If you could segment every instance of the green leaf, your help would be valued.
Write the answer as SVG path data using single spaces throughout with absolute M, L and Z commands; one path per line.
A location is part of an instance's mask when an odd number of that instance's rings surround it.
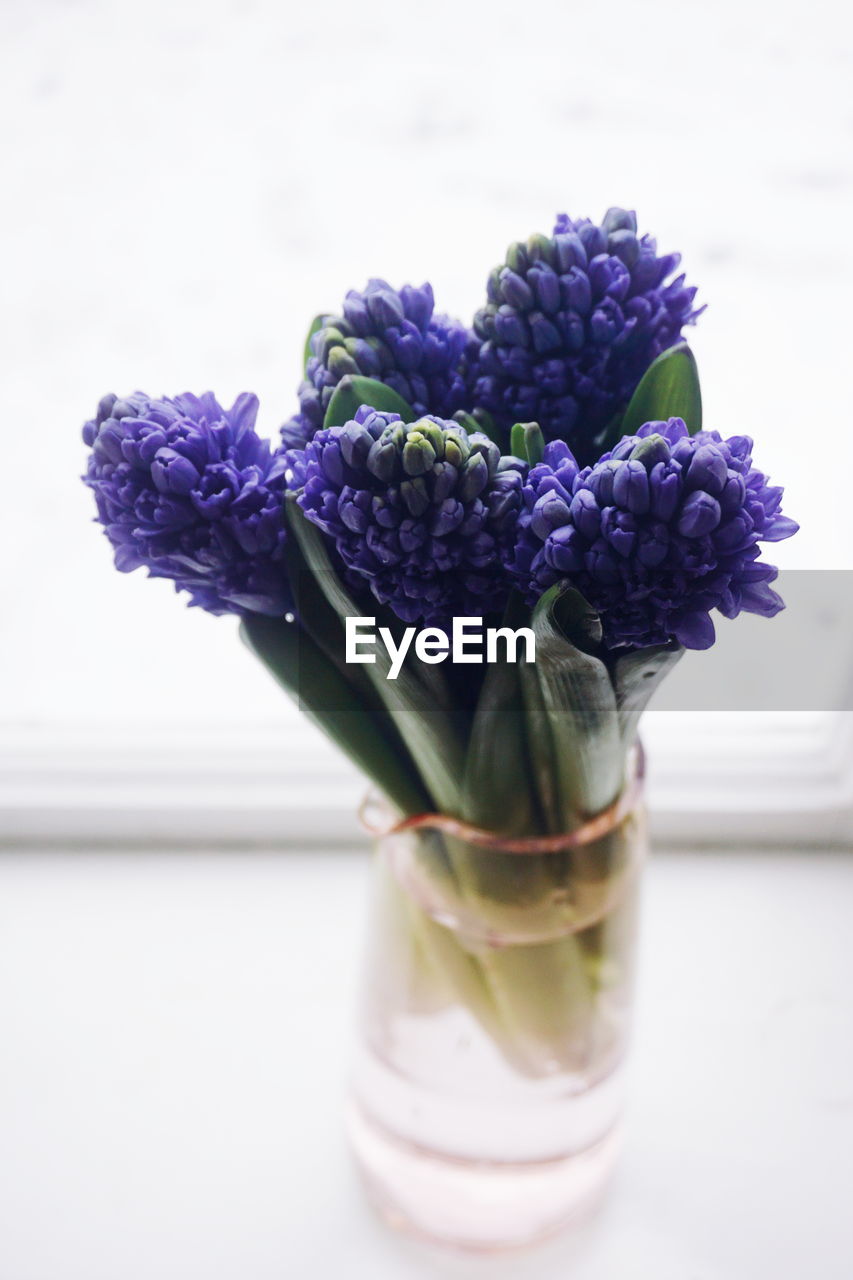
M 391 388 L 379 381 L 357 375 L 348 374 L 340 380 L 330 400 L 324 419 L 324 428 L 343 425 L 352 419 L 359 408 L 366 404 L 379 411 L 397 413 L 405 423 L 413 422 L 417 416 L 411 406 Z
M 408 815 L 423 811 L 428 801 L 425 792 L 412 777 L 393 740 L 375 726 L 369 711 L 352 687 L 321 649 L 297 623 L 251 614 L 242 620 L 240 630 L 243 640 L 279 683 L 311 718 L 389 798 L 401 812 Z
M 484 430 L 473 415 L 461 409 L 453 414 L 453 420 L 464 428 L 468 433 L 481 432 Z
M 495 443 L 500 443 L 500 432 L 492 415 L 484 408 L 475 406 L 472 412 L 472 415 L 477 423 L 479 430 L 489 436 Z
M 621 745 L 616 699 L 606 665 L 597 654 L 601 638 L 600 620 L 580 594 L 566 583 L 558 583 L 541 596 L 531 616 L 536 640 L 536 663 L 521 669 L 529 723 L 528 736 L 541 803 L 550 831 L 569 831 L 586 817 L 601 811 L 614 801 L 623 786 L 624 752 Z
M 470 412 L 459 410 L 453 415 L 453 419 L 458 422 L 470 432 L 478 432 L 486 435 L 494 442 L 503 448 L 505 441 L 503 432 L 499 430 L 491 414 L 485 409 L 476 407 Z
M 442 812 L 458 816 L 464 755 L 461 728 L 437 667 L 406 661 L 395 681 L 386 679 L 392 662 L 383 644 L 377 643 L 375 650 L 376 663 L 364 665 L 364 669 L 419 769 L 424 785 Z M 362 611 L 348 594 L 334 570 L 321 531 L 308 520 L 290 496 L 286 505 L 288 522 L 308 565 L 325 597 L 340 619 L 363 616 Z
M 499 661 L 488 666 L 475 713 L 466 756 L 463 786 L 463 816 L 467 822 L 509 835 L 529 835 L 537 825 L 521 670 L 523 662 Z M 514 629 L 530 625 L 530 613 L 519 594 L 513 593 L 500 625 Z
M 311 342 L 314 334 L 324 327 L 327 319 L 326 314 L 318 314 L 313 320 L 306 336 L 304 347 L 303 371 L 307 370 L 308 361 L 313 353 L 311 346 Z
M 680 344 L 662 353 L 649 367 L 635 390 L 618 430 L 618 435 L 604 444 L 607 449 L 624 435 L 634 434 L 644 423 L 678 417 L 683 419 L 692 435 L 701 430 L 702 422 L 701 394 L 697 366 L 692 352 L 686 344 Z
M 288 581 L 292 590 L 301 624 L 313 640 L 333 663 L 361 701 L 372 718 L 378 731 L 383 733 L 408 766 L 412 779 L 417 779 L 417 771 L 405 746 L 366 672 L 365 665 L 345 663 L 345 640 L 344 627 L 340 617 L 330 604 L 305 559 L 298 542 L 295 538 L 287 538 L 285 545 L 285 559 Z M 287 498 L 288 503 L 296 503 L 295 495 Z
M 289 538 L 285 545 L 285 558 L 288 577 L 302 623 L 350 682 L 357 687 L 362 697 L 372 704 L 376 715 L 384 717 L 391 735 L 397 732 L 377 691 L 377 683 L 368 674 L 371 664 L 353 664 L 345 662 L 345 616 L 358 616 L 358 608 L 353 604 L 349 614 L 341 614 L 330 600 L 332 583 L 327 580 L 330 574 L 336 588 L 340 586 L 321 534 L 315 557 L 325 554 L 328 567 L 324 574 L 308 563 L 299 537 Z M 444 676 L 437 667 L 418 664 L 419 679 L 428 684 L 436 705 L 448 710 L 453 704 Z M 389 608 L 371 599 L 369 604 L 370 616 L 375 616 L 377 627 L 385 627 L 391 631 L 395 644 L 399 646 L 406 625 Z M 299 507 L 296 493 L 289 493 L 286 498 L 285 512 L 290 528 L 299 528 L 304 534 L 316 538 L 316 527 L 306 520 Z
M 613 683 L 616 695 L 621 737 L 626 752 L 632 746 L 636 738 L 640 718 L 652 696 L 662 681 L 684 654 L 684 648 L 676 644 L 648 647 L 617 658 L 613 666 Z
M 510 448 L 513 455 L 533 465 L 540 463 L 544 453 L 545 443 L 543 434 L 538 424 L 534 422 L 528 423 L 518 423 L 513 426 L 511 432 Z

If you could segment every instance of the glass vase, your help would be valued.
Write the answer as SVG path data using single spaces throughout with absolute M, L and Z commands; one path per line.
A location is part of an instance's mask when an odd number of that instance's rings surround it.
M 646 848 L 645 813 L 637 784 L 627 805 L 587 830 L 585 838 L 501 842 L 453 823 L 392 830 L 377 840 L 367 953 L 348 1111 L 349 1137 L 371 1200 L 387 1221 L 429 1240 L 475 1251 L 495 1251 L 529 1244 L 587 1216 L 601 1197 L 618 1145 L 625 1054 L 631 1013 L 639 875 Z M 383 820 L 372 800 L 373 824 Z

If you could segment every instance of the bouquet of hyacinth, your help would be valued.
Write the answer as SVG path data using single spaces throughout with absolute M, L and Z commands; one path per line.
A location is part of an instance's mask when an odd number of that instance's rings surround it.
M 731 619 L 744 610 L 770 617 L 783 607 L 759 544 L 789 537 L 798 527 L 780 512 L 781 494 L 753 464 L 751 438 L 703 430 L 696 365 L 683 333 L 701 314 L 672 254 L 661 255 L 630 212 L 611 208 L 600 224 L 560 215 L 552 233 L 514 244 L 488 279 L 486 300 L 470 327 L 435 312 L 431 286 L 394 288 L 378 278 L 345 296 L 340 313 L 319 315 L 309 330 L 297 408 L 275 447 L 255 433 L 257 399 L 245 393 L 227 410 L 210 394 L 105 396 L 83 434 L 90 451 L 86 479 L 120 571 L 145 567 L 212 614 L 236 614 L 250 649 L 383 794 L 396 821 L 436 813 L 458 825 L 433 828 L 421 843 L 422 872 L 498 937 L 533 937 L 533 921 L 578 911 L 578 895 L 565 894 L 566 858 L 555 848 L 518 860 L 472 845 L 465 827 L 508 840 L 567 835 L 615 805 L 627 783 L 640 715 L 656 686 L 685 650 L 714 643 L 714 610 Z M 544 946 L 490 947 L 443 935 L 433 922 L 410 921 L 422 954 L 516 1065 L 533 1076 L 576 1063 L 586 1010 L 606 976 L 594 910 L 582 935 L 569 929 Z M 535 661 L 427 662 L 409 648 L 391 676 L 392 658 L 377 644 L 374 662 L 347 661 L 347 619 L 368 617 L 402 653 L 407 628 L 427 629 L 437 651 L 459 617 L 534 634 Z M 617 825 L 570 856 L 590 898 L 604 901 L 622 866 L 622 828 Z

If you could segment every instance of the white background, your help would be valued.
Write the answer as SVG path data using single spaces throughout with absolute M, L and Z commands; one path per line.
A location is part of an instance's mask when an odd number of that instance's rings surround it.
M 474 1262 L 434 1253 L 396 1239 L 368 1214 L 343 1145 L 341 1107 L 367 872 L 365 858 L 320 849 L 312 854 L 17 854 L 0 858 L 0 1023 L 6 1045 L 0 1059 L 0 1275 L 5 1280 L 401 1280 L 805 1280 L 849 1280 L 853 1247 L 850 1189 L 853 1178 L 853 1016 L 849 996 L 849 906 L 853 885 L 853 860 L 838 854 L 665 854 L 652 861 L 647 882 L 636 1039 L 624 1153 L 605 1212 L 589 1229 L 526 1255 Z

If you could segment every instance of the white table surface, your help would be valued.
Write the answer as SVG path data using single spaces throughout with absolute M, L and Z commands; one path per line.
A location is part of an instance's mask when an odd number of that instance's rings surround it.
M 341 1138 L 340 1112 L 368 865 L 359 853 L 6 853 L 0 854 L 0 1279 L 9 1280 L 274 1280 L 345 1275 L 351 1280 L 434 1276 L 598 1280 L 793 1280 L 808 1275 L 847 1280 L 853 1269 L 853 1009 L 850 996 L 852 859 L 842 854 L 664 854 L 648 872 L 638 1031 L 633 1058 L 633 1094 L 624 1157 L 607 1208 L 584 1232 L 521 1257 L 486 1261 L 432 1252 L 386 1232 L 366 1209 Z

